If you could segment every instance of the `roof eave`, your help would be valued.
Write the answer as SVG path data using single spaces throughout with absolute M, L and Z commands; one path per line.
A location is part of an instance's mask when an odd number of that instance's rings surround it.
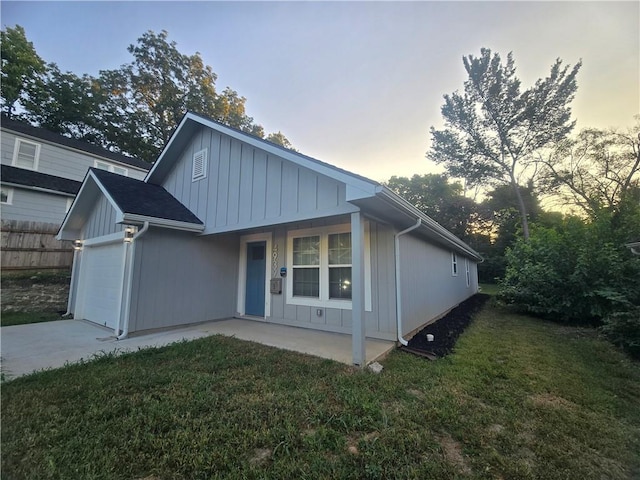
M 147 216 L 138 214 L 129 213 L 125 213 L 117 219 L 117 223 L 140 224 L 147 222 L 152 226 L 198 233 L 204 231 L 204 225 L 193 223 Z
M 416 220 L 419 218 L 422 220 L 421 228 L 425 229 L 434 234 L 451 247 L 467 255 L 480 262 L 484 260 L 481 255 L 457 237 L 400 196 L 396 194 L 387 187 L 381 185 L 378 187 L 376 196 L 393 207 Z

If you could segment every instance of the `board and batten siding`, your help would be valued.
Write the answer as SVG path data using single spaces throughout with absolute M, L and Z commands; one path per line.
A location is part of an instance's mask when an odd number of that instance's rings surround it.
M 371 311 L 365 311 L 366 336 L 373 338 L 395 340 L 396 321 L 395 306 L 395 280 L 393 228 L 369 220 L 367 231 L 369 235 L 371 275 Z M 282 294 L 271 294 L 271 315 L 265 319 L 268 322 L 347 334 L 352 334 L 352 318 L 350 309 L 305 306 L 287 304 L 287 281 L 282 282 Z M 280 268 L 285 266 L 290 270 L 291 266 L 286 264 L 287 254 L 287 231 L 337 225 L 332 219 L 318 220 L 278 227 L 272 230 L 272 249 L 278 253 L 269 276 L 275 271 L 277 276 Z M 318 309 L 322 310 L 322 316 L 315 314 Z
M 468 259 L 471 277 L 471 285 L 467 286 L 465 266 L 465 259 L 461 254 L 457 254 L 458 276 L 452 275 L 452 258 L 451 251 L 434 245 L 412 235 L 402 235 L 400 239 L 400 264 L 402 323 L 403 335 L 406 335 L 439 317 L 469 297 L 477 293 L 477 265 L 473 260 Z
M 37 171 L 42 173 L 78 181 L 83 181 L 89 167 L 94 167 L 96 160 L 107 163 L 127 169 L 129 177 L 141 180 L 145 178 L 147 172 L 132 166 L 109 159 L 83 152 L 30 137 L 19 135 L 7 130 L 2 130 L 2 135 L 0 136 L 1 164 L 12 165 L 15 146 L 15 139 L 20 138 L 40 145 L 40 151 Z
M 136 241 L 130 312 L 130 332 L 187 324 L 232 317 L 235 311 L 237 286 L 238 252 L 238 235 L 221 235 L 213 237 L 201 237 L 191 233 L 152 228 Z
M 36 191 L 12 186 L 13 193 L 11 204 L 3 204 L 1 205 L 3 219 L 10 219 L 18 221 L 25 221 L 61 224 L 65 216 L 68 204 L 68 200 L 73 197 Z
M 98 199 L 82 229 L 81 238 L 86 239 L 95 238 L 119 232 L 124 230 L 125 226 L 121 224 L 116 224 L 116 211 L 106 197 L 99 195 Z
M 346 202 L 346 185 L 314 172 L 228 136 L 203 127 L 195 135 L 161 185 L 206 224 L 204 234 L 225 232 L 308 219 L 325 217 L 357 211 L 356 207 Z M 192 182 L 192 161 L 194 153 L 206 148 L 208 156 L 206 177 Z

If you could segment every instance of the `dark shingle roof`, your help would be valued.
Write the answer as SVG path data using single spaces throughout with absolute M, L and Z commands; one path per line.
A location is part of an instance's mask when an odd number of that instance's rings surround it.
M 118 153 L 107 150 L 99 146 L 58 134 L 39 127 L 35 127 L 29 124 L 11 119 L 2 114 L 0 121 L 0 126 L 8 130 L 26 135 L 57 144 L 65 146 L 138 168 L 149 170 L 153 164 Z
M 146 183 L 142 181 L 98 169 L 92 168 L 90 170 L 104 187 L 123 213 L 190 223 L 202 225 L 202 221 L 161 186 Z
M 1 167 L 1 182 L 30 187 L 34 187 L 70 194 L 76 195 L 82 183 L 82 182 L 72 180 L 60 177 L 20 168 L 2 164 Z

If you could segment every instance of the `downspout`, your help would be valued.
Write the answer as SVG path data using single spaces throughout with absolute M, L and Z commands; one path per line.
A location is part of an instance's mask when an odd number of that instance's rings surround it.
M 144 235 L 149 230 L 149 222 L 145 221 L 142 229 L 139 231 L 132 237 L 129 248 L 129 254 L 127 258 L 128 266 L 126 285 L 124 295 L 124 313 L 122 333 L 117 336 L 117 340 L 125 339 L 128 335 L 130 315 L 131 291 L 133 279 L 133 273 L 135 257 L 135 241 Z
M 400 246 L 399 237 L 419 227 L 423 221 L 419 217 L 416 224 L 394 235 L 395 245 L 395 266 L 396 300 L 397 333 L 398 340 L 403 346 L 407 346 L 408 342 L 403 338 L 402 329 L 402 310 L 401 293 L 400 270 Z
M 70 286 L 68 299 L 67 310 L 63 317 L 66 317 L 72 314 L 72 309 L 71 305 L 76 302 L 76 295 L 72 293 L 75 291 L 75 283 L 77 275 L 78 265 L 77 261 L 78 253 L 82 247 L 81 241 L 75 240 L 73 246 L 74 252 L 73 257 L 72 270 L 70 282 Z M 74 309 L 75 311 L 75 304 Z

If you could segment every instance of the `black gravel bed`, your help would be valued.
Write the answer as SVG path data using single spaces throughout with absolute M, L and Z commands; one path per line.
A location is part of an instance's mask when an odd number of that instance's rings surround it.
M 451 352 L 454 348 L 458 338 L 471 323 L 475 314 L 481 309 L 491 296 L 487 294 L 478 293 L 460 304 L 443 317 L 433 323 L 428 325 L 411 339 L 407 347 L 401 347 L 401 349 L 433 360 L 434 359 L 445 356 Z M 433 341 L 427 341 L 427 334 L 433 335 Z

